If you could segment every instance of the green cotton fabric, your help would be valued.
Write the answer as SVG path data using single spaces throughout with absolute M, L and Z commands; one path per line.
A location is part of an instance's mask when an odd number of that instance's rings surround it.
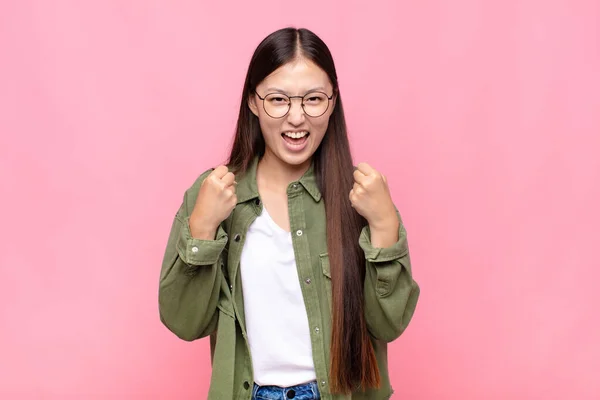
M 200 186 L 212 170 L 205 171 L 185 193 L 182 203 L 174 218 L 161 269 L 159 288 L 159 307 L 161 320 L 167 328 L 180 338 L 189 342 L 210 335 L 212 371 L 208 400 L 240 399 L 250 400 L 253 384 L 252 362 L 246 332 L 240 270 L 240 259 L 249 225 L 263 212 L 256 181 L 257 157 L 244 176 L 237 176 L 237 204 L 233 212 L 219 227 L 214 240 L 199 240 L 190 236 L 189 217 L 193 209 Z M 290 183 L 287 190 L 291 231 L 299 279 L 310 327 L 314 364 L 319 388 L 323 400 L 388 399 L 393 392 L 389 379 L 387 360 L 387 344 L 400 336 L 412 318 L 420 292 L 418 284 L 413 280 L 406 231 L 401 221 L 398 242 L 387 248 L 375 248 L 371 245 L 369 226 L 364 226 L 358 242 L 365 254 L 366 272 L 364 286 L 365 316 L 374 347 L 381 375 L 381 387 L 363 392 L 357 391 L 349 395 L 331 395 L 329 388 L 330 341 L 332 323 L 331 298 L 331 279 L 327 249 L 325 207 L 312 166 L 298 181 Z

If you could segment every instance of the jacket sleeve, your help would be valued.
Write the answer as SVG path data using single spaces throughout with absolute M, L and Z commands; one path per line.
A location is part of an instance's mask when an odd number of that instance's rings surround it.
M 219 226 L 215 240 L 200 240 L 192 237 L 189 226 L 189 215 L 193 209 L 201 182 L 210 174 L 210 170 L 200 176 L 191 188 L 186 191 L 181 205 L 174 218 L 162 264 L 159 285 L 159 312 L 162 323 L 179 338 L 189 341 L 210 335 L 216 328 L 218 316 L 217 307 L 222 279 L 223 251 L 227 243 L 228 237 L 223 227 Z
M 407 327 L 414 313 L 420 293 L 420 288 L 412 276 L 410 258 L 407 240 L 407 234 L 399 214 L 397 214 L 400 221 L 398 242 L 387 248 L 374 248 L 371 243 L 370 229 L 368 225 L 363 228 L 359 240 L 359 244 L 364 251 L 366 260 L 366 268 L 364 294 L 365 298 L 365 316 L 368 330 L 375 339 L 390 342 L 399 337 Z

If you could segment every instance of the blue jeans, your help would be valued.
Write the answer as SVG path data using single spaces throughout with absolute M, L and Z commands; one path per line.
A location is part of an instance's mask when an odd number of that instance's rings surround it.
M 303 400 L 319 400 L 321 399 L 316 381 L 290 387 L 268 386 L 259 386 L 254 384 L 252 395 L 252 400 L 286 400 L 290 399 Z

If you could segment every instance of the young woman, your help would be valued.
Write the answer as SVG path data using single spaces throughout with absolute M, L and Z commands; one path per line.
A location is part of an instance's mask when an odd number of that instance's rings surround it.
M 400 336 L 413 316 L 420 290 L 412 275 L 405 228 L 390 196 L 386 177 L 364 162 L 353 167 L 338 81 L 332 56 L 324 42 L 309 30 L 288 28 L 274 32 L 261 42 L 251 59 L 244 86 L 234 142 L 228 164 L 204 172 L 187 191 L 174 220 L 161 271 L 159 293 L 160 316 L 163 323 L 180 338 L 190 341 L 207 336 L 211 337 L 212 375 L 208 399 L 389 399 L 392 393 L 387 367 L 387 344 Z

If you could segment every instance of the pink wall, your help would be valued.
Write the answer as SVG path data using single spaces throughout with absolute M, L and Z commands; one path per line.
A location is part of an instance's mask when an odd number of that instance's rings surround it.
M 0 269 L 0 399 L 188 399 L 205 397 L 210 372 L 207 340 L 185 344 L 160 325 L 157 308 L 158 273 L 168 230 L 183 193 L 201 171 L 226 157 L 247 64 L 257 42 L 274 29 L 291 24 L 312 28 L 330 45 L 336 60 L 357 161 L 367 161 L 390 176 L 394 197 L 409 231 L 415 275 L 422 288 L 421 301 L 411 327 L 391 348 L 391 375 L 399 399 L 600 399 L 600 346 L 598 232 L 600 224 L 600 2 L 555 0 L 376 2 L 241 2 L 235 5 L 187 1 L 18 1 L 0 3 Z

